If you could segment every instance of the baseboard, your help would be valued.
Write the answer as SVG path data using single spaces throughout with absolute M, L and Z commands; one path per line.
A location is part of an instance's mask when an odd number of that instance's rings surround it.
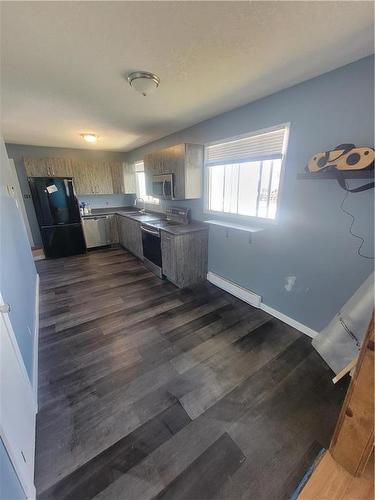
M 318 332 L 290 317 L 263 303 L 262 303 L 260 308 L 269 314 L 298 330 L 310 337 L 313 338 L 318 334 Z
M 207 272 L 207 280 L 222 289 L 253 306 L 261 309 L 271 315 L 305 334 L 313 339 L 317 334 L 317 332 L 305 325 L 290 317 L 263 303 L 261 297 L 253 292 L 240 286 L 235 283 L 220 276 L 212 272 Z
M 207 272 L 207 280 L 222 289 L 253 306 L 259 308 L 261 305 L 261 297 L 253 292 L 250 291 L 238 285 L 233 282 L 222 277 L 212 272 Z
M 40 281 L 38 272 L 36 275 L 35 296 L 34 336 L 33 353 L 33 389 L 36 409 L 36 413 L 38 410 L 38 357 L 39 335 L 39 301 L 40 293 L 39 295 Z

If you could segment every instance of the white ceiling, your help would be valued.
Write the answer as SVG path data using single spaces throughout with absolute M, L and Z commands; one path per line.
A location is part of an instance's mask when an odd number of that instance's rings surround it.
M 1 96 L 3 136 L 7 142 L 37 145 L 126 151 L 211 117 L 373 53 L 373 3 L 359 1 L 259 2 L 116 2 L 75 2 L 2 2 Z M 161 86 L 152 96 L 144 97 L 136 93 L 125 81 L 124 76 L 135 69 L 155 72 L 161 78 Z M 101 137 L 96 145 L 87 145 L 80 137 L 81 132 L 95 132 Z

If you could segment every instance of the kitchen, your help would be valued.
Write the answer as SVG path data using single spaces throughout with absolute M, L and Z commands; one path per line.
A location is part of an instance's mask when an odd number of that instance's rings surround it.
M 142 192 L 140 174 L 144 175 L 145 187 L 150 194 L 149 198 L 159 201 L 176 201 L 200 198 L 202 190 L 203 146 L 192 144 L 182 144 L 146 155 L 143 172 L 136 172 L 135 167 L 126 163 L 105 161 L 89 162 L 49 158 L 45 159 L 23 158 L 23 164 L 30 188 L 46 258 L 55 258 L 78 254 L 90 249 L 120 244 L 138 258 L 160 278 L 166 277 L 179 287 L 188 286 L 205 279 L 207 270 L 208 225 L 198 221 L 191 221 L 190 209 L 166 207 L 165 212 L 145 211 L 146 192 Z M 89 202 L 78 201 L 80 196 L 117 195 L 123 194 L 125 199 L 134 199 L 134 205 L 108 208 L 88 208 Z M 194 255 L 193 266 L 187 258 L 187 254 Z

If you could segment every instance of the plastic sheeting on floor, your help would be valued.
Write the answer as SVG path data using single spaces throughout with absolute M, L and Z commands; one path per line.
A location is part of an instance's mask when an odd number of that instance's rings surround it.
M 368 327 L 374 307 L 374 274 L 371 274 L 361 286 L 346 303 L 327 326 L 314 338 L 312 344 L 327 363 L 336 374 L 340 371 L 357 356 Z

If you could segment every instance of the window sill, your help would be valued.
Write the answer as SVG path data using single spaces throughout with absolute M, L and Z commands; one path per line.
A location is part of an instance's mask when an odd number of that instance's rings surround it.
M 230 222 L 217 220 L 205 220 L 204 222 L 208 224 L 214 225 L 226 228 L 227 229 L 233 229 L 245 232 L 252 233 L 256 233 L 264 230 L 264 228 L 257 227 L 244 225 Z

